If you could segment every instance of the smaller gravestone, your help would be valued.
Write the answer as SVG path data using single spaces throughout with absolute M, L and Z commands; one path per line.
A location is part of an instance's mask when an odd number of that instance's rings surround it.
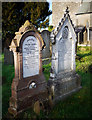
M 13 52 L 8 50 L 7 48 L 4 48 L 4 64 L 9 65 L 13 65 L 14 63 L 14 59 Z
M 36 105 L 37 101 L 43 102 L 44 101 L 45 101 L 48 96 L 47 95 L 47 84 L 45 80 L 44 76 L 42 72 L 42 49 L 44 44 L 41 36 L 37 31 L 33 25 L 31 25 L 29 21 L 26 21 L 24 25 L 18 30 L 20 31 L 15 33 L 16 35 L 12 41 L 10 46 L 10 50 L 12 50 L 14 54 L 14 59 L 15 73 L 15 77 L 13 80 L 11 88 L 12 94 L 12 95 L 10 99 L 10 106 L 8 110 L 10 114 L 16 115 L 24 110 L 28 108 Z M 37 104 L 38 106 L 38 110 L 36 107 L 36 112 L 39 113 L 39 107 L 41 107 Z
M 47 63 L 51 62 L 50 55 L 51 55 L 50 44 L 50 32 L 47 30 L 43 30 L 41 33 L 41 35 L 43 39 L 45 46 L 43 50 L 42 51 L 42 60 L 43 64 L 49 64 Z
M 48 82 L 50 94 L 50 98 L 52 98 L 52 102 L 55 102 L 61 99 L 63 99 L 67 96 L 77 91 L 81 88 L 81 84 L 79 75 L 76 73 L 75 68 L 76 70 L 75 59 L 75 46 L 77 39 L 76 41 L 76 36 L 72 22 L 72 20 L 70 18 L 68 9 L 67 7 L 65 15 L 64 16 L 59 24 L 59 25 L 54 31 L 53 30 L 51 34 L 52 48 L 52 61 L 51 69 L 50 78 Z M 51 99 L 50 100 L 51 102 Z

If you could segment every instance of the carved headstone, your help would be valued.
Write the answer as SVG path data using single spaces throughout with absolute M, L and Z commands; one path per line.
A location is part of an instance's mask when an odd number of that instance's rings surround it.
M 62 18 L 61 22 L 60 22 L 58 27 L 53 31 L 52 31 L 51 35 L 52 47 L 52 62 L 51 69 L 50 78 L 48 82 L 50 93 L 50 97 L 52 94 L 52 100 L 53 102 L 63 98 L 80 89 L 81 87 L 80 83 L 81 84 L 79 75 L 75 72 L 76 65 L 75 64 L 75 52 L 76 36 L 72 22 L 72 20 L 70 18 L 68 8 L 67 9 L 65 15 L 64 13 L 64 18 Z
M 43 45 L 43 41 L 41 36 L 37 31 L 34 26 L 29 23 L 29 21 L 26 21 L 24 25 L 19 29 L 19 32 L 16 32 L 16 36 L 15 37 L 12 41 L 10 46 L 10 50 L 12 50 L 14 54 L 15 75 L 15 77 L 13 80 L 11 89 L 12 93 L 12 95 L 10 99 L 10 108 L 8 109 L 11 114 L 15 115 L 31 106 L 33 106 L 34 105 L 36 101 L 41 101 L 46 100 L 47 96 L 47 85 L 44 76 L 42 72 L 42 53 L 41 53 Z

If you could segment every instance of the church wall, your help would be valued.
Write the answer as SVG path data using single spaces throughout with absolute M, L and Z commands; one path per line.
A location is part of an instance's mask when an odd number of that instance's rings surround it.
M 75 13 L 78 11 L 79 3 L 73 2 L 52 2 L 52 24 L 55 28 L 57 25 L 61 20 L 61 18 L 62 18 L 67 6 L 69 7 L 69 13 L 74 24 L 76 24 L 76 17 Z
M 88 21 L 89 25 L 90 28 L 91 23 L 90 18 L 90 14 L 82 14 L 80 15 L 76 15 L 76 19 L 78 19 L 78 24 L 77 22 L 78 26 L 86 26 Z

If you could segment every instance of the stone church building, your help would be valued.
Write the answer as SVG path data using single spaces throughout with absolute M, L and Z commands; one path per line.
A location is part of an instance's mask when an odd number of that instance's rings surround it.
M 52 1 L 52 24 L 55 28 L 57 25 L 61 20 L 61 17 L 62 19 L 64 13 L 67 6 L 69 7 L 69 12 L 75 28 L 75 30 L 77 37 L 77 41 L 78 45 L 90 45 L 90 42 L 92 38 L 92 1 L 90 2 L 84 2 L 84 0 L 80 0 L 80 2 L 55 2 L 55 0 L 54 1 L 53 3 Z

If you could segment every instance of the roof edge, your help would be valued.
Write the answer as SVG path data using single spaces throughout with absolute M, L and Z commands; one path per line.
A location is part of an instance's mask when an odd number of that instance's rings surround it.
M 85 13 L 78 13 L 74 15 L 77 15 L 88 14 L 92 13 L 92 12 L 87 12 Z

